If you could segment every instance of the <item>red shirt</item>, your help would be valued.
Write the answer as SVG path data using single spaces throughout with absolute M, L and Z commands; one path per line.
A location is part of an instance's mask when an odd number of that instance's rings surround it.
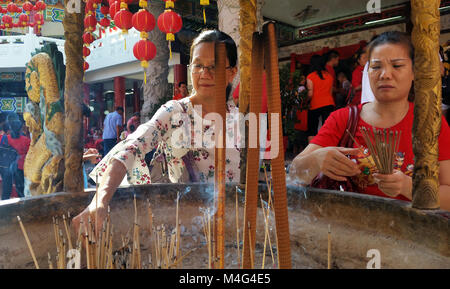
M 396 168 L 399 169 L 407 175 L 412 176 L 414 165 L 414 157 L 412 147 L 412 136 L 413 114 L 414 106 L 411 102 L 409 108 L 407 115 L 397 124 L 386 130 L 402 131 L 399 148 L 396 159 Z M 349 115 L 349 108 L 345 107 L 334 112 L 329 116 L 319 132 L 311 142 L 324 147 L 333 146 L 337 146 L 346 129 Z M 439 152 L 438 161 L 450 160 L 450 129 L 444 117 L 442 117 L 441 131 L 438 139 L 439 145 Z M 352 178 L 360 187 L 365 194 L 380 196 L 391 198 L 379 190 L 377 185 L 373 181 L 372 174 L 367 175 L 363 173 Z M 362 172 L 369 170 L 371 173 L 374 170 L 373 162 L 369 162 L 368 158 L 358 158 L 359 165 Z M 359 129 L 357 131 L 354 137 L 358 143 L 366 148 L 367 146 Z M 362 126 L 372 130 L 372 127 L 360 118 L 358 124 L 358 128 Z M 395 199 L 408 200 L 404 195 L 399 195 Z M 358 147 L 355 143 L 352 147 Z M 363 106 L 360 103 L 359 108 Z
M 362 66 L 358 65 L 355 69 L 352 74 L 352 84 L 353 88 L 357 88 L 355 87 L 362 85 L 362 81 L 363 75 L 364 66 Z M 361 103 L 361 99 L 362 87 L 357 91 L 355 91 L 355 94 L 351 103 L 351 105 L 358 105 Z
M 179 100 L 184 98 L 180 92 L 179 94 L 175 95 L 174 94 L 173 100 Z
M 8 135 L 8 144 L 15 149 L 20 156 L 20 157 L 18 161 L 18 169 L 23 170 L 25 158 L 28 151 L 31 140 L 27 137 L 21 135 L 19 138 L 15 139 L 10 136 L 12 135 Z
M 334 99 L 332 95 L 333 79 L 331 75 L 325 71 L 322 71 L 322 75 L 324 79 L 321 79 L 316 71 L 311 73 L 306 77 L 313 83 L 313 90 L 312 88 L 313 93 L 310 105 L 310 110 L 314 110 L 322 107 L 330 105 L 335 106 Z

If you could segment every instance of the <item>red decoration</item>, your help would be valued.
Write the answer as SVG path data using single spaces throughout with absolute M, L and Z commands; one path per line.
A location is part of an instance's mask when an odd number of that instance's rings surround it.
M 85 46 L 83 48 L 83 57 L 85 57 L 89 56 L 91 52 L 89 48 Z
M 21 27 L 26 27 L 28 23 L 29 19 L 29 16 L 26 14 L 20 14 L 19 17 L 19 23 Z
M 102 2 L 102 0 L 92 0 L 93 2 L 97 4 L 101 4 Z
M 12 17 L 8 15 L 4 15 L 3 17 L 2 15 L 2 21 L 4 24 L 4 26 L 6 29 L 14 27 L 13 26 L 12 21 L 13 21 Z
M 140 9 L 139 11 L 132 16 L 132 24 L 135 29 L 141 32 L 149 32 L 153 30 L 155 26 L 155 19 L 153 15 L 151 13 L 144 9 Z
M 106 18 L 102 18 L 99 23 L 100 23 L 100 25 L 106 28 L 110 26 L 110 21 L 109 19 L 105 17 Z
M 5 29 L 5 25 L 1 24 L 0 26 L 0 30 L 1 30 Z
M 111 1 L 114 3 L 110 4 L 109 11 L 110 16 L 114 21 L 115 14 L 119 11 L 120 7 L 120 2 L 119 2 L 115 0 Z
M 97 23 L 96 17 L 93 15 L 88 15 L 90 16 L 86 16 L 84 20 L 84 25 L 85 29 L 89 32 L 95 31 Z
M 82 39 L 83 37 L 83 42 L 86 44 L 91 44 L 95 39 L 93 35 L 91 33 L 87 32 L 83 34 Z
M 40 26 L 44 24 L 44 18 L 42 14 L 36 14 L 34 15 L 34 19 L 35 23 L 39 26 L 37 27 L 40 28 Z
M 13 28 L 19 28 L 20 27 L 20 23 L 13 23 Z
M 42 11 L 45 10 L 46 6 L 46 4 L 42 1 L 37 1 L 35 4 L 35 6 L 38 11 Z
M 97 7 L 97 4 L 91 0 L 90 0 L 88 1 L 87 2 L 85 8 L 85 13 L 90 15 L 93 14 Z
M 140 40 L 134 45 L 133 49 L 133 53 L 136 58 L 141 61 L 141 66 L 144 67 L 148 67 L 148 61 L 152 60 L 156 55 L 156 48 L 154 44 L 151 41 L 147 40 Z
M 84 71 L 85 71 L 89 69 L 89 65 L 86 61 L 85 63 L 84 61 L 83 66 Z
M 10 2 L 7 6 L 7 11 L 10 13 L 16 13 L 18 8 L 16 4 L 12 2 Z
M 165 7 L 166 9 L 173 8 L 174 8 L 174 2 L 177 0 L 163 0 L 165 3 Z
M 109 7 L 107 6 L 103 6 L 105 5 L 101 6 L 100 11 L 105 17 L 106 17 L 106 16 L 109 12 Z
M 182 20 L 181 16 L 177 13 L 170 10 L 165 10 L 158 18 L 158 26 L 161 31 L 167 34 L 166 39 L 169 41 L 174 41 L 175 39 L 174 33 L 176 33 L 181 30 L 182 26 Z
M 32 11 L 33 7 L 33 4 L 32 4 L 29 1 L 25 2 L 22 6 L 23 10 L 28 14 Z
M 27 25 L 32 28 L 35 26 L 35 23 L 33 22 L 31 22 Z
M 117 27 L 121 29 L 123 33 L 127 33 L 127 30 L 131 28 L 132 28 L 132 13 L 127 10 L 123 9 L 122 9 L 116 13 L 114 17 L 114 22 Z

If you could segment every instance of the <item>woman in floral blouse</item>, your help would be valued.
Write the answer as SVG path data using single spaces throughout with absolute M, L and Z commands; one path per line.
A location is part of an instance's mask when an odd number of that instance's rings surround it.
M 106 213 L 106 209 L 116 189 L 127 174 L 127 181 L 131 184 L 146 184 L 151 183 L 149 171 L 145 162 L 145 154 L 159 146 L 165 153 L 167 160 L 170 182 L 179 182 L 186 169 L 185 162 L 185 156 L 190 155 L 190 162 L 189 166 L 193 168 L 194 181 L 205 182 L 214 182 L 214 127 L 206 115 L 214 111 L 215 99 L 215 42 L 224 42 L 227 50 L 226 73 L 227 81 L 231 83 L 237 72 L 237 48 L 231 37 L 224 33 L 217 30 L 209 30 L 201 33 L 193 42 L 191 49 L 191 59 L 190 70 L 193 87 L 192 96 L 177 100 L 172 100 L 163 105 L 149 121 L 139 126 L 136 131 L 114 147 L 95 168 L 90 176 L 94 179 L 98 178 L 99 182 L 97 202 L 93 201 L 84 211 L 74 218 L 74 224 L 77 231 L 81 220 L 87 221 L 88 216 L 95 216 L 96 207 L 100 222 L 96 222 L 100 228 Z M 239 182 L 239 150 L 237 145 L 236 126 L 236 115 L 238 111 L 231 98 L 227 102 L 227 122 L 226 177 L 228 181 Z M 229 139 L 235 141 L 230 144 Z

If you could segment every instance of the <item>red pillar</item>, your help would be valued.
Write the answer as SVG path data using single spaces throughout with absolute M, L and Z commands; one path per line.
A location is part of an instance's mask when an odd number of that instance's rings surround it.
M 140 112 L 140 89 L 138 85 L 138 82 L 135 81 L 133 84 L 134 98 L 134 112 Z
M 178 64 L 174 65 L 174 94 L 175 96 L 178 87 L 178 83 L 183 81 L 187 83 L 187 66 L 183 64 Z
M 124 120 L 125 118 L 125 78 L 123 77 L 115 77 L 114 80 L 114 96 L 115 94 L 114 101 L 114 107 L 116 108 L 120 106 L 124 108 Z

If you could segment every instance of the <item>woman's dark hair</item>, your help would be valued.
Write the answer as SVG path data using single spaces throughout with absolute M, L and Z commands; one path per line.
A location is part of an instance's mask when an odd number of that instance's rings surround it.
M 237 47 L 233 39 L 227 34 L 221 31 L 216 29 L 212 30 L 205 30 L 200 33 L 194 40 L 191 46 L 190 51 L 190 63 L 192 60 L 193 52 L 196 46 L 202 43 L 216 43 L 221 42 L 225 43 L 225 45 L 230 66 L 234 68 L 237 64 Z M 229 84 L 226 89 L 226 100 L 228 101 L 231 94 L 232 87 Z
M 359 62 L 360 59 L 363 54 L 367 52 L 365 47 L 363 48 L 358 49 L 358 50 L 355 55 L 356 61 L 357 62 Z
M 21 131 L 23 126 L 22 122 L 19 120 L 13 120 L 9 122 L 9 123 L 11 130 L 11 137 L 15 139 L 19 138 L 20 136 Z
M 235 67 L 237 64 L 237 48 L 235 43 L 233 39 L 227 34 L 221 31 L 215 29 L 213 30 L 205 30 L 200 33 L 194 40 L 191 46 L 190 51 L 190 58 L 191 56 L 190 62 L 192 62 L 192 57 L 195 47 L 201 43 L 214 43 L 221 42 L 225 43 L 227 53 L 227 57 L 229 61 L 231 67 Z
M 325 62 L 324 59 L 327 59 L 319 55 L 313 55 L 310 60 L 311 70 L 311 72 L 317 72 L 317 73 L 322 80 L 324 79 L 322 72 L 326 70 L 325 67 Z
M 406 34 L 402 32 L 396 31 L 388 31 L 381 34 L 369 43 L 368 48 L 368 55 L 369 61 L 372 52 L 375 47 L 385 44 L 398 44 L 403 45 L 408 49 L 410 60 L 411 58 L 413 65 L 414 63 L 414 48 L 411 41 L 410 37 Z

